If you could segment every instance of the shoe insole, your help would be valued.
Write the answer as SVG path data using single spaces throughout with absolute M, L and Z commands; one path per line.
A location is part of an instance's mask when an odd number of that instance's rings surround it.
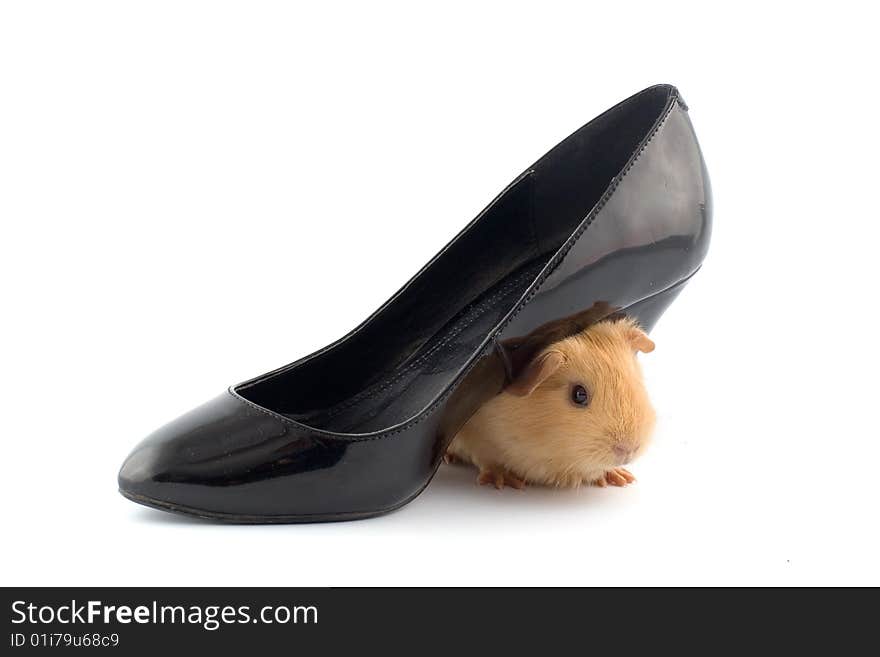
M 449 384 L 465 362 L 531 283 L 546 263 L 546 258 L 538 258 L 524 265 L 462 309 L 439 331 L 393 370 L 384 374 L 361 390 L 335 405 L 315 411 L 288 415 L 293 419 L 308 425 L 327 430 L 346 433 L 363 433 L 387 428 L 419 413 Z

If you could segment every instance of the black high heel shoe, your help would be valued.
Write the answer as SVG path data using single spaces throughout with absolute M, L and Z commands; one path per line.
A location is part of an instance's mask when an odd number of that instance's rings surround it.
M 155 508 L 207 518 L 254 523 L 322 521 L 369 517 L 396 509 L 415 498 L 431 480 L 453 435 L 485 399 L 501 390 L 524 352 L 547 327 L 573 330 L 611 311 L 632 314 L 649 330 L 702 263 L 710 239 L 711 197 L 707 172 L 683 101 L 674 86 L 657 85 L 632 96 L 572 134 L 523 173 L 389 301 L 350 334 L 308 357 L 236 386 L 151 434 L 128 456 L 119 473 L 119 489 L 126 498 Z

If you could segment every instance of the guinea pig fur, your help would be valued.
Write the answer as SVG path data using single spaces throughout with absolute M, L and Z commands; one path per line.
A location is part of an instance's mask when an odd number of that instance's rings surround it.
M 447 460 L 469 462 L 479 468 L 478 483 L 521 488 L 527 483 L 575 488 L 584 484 L 624 486 L 635 479 L 623 466 L 642 454 L 648 443 L 655 424 L 655 413 L 648 397 L 636 353 L 653 351 L 654 344 L 632 319 L 623 318 L 615 321 L 603 321 L 543 349 L 502 392 L 483 405 L 458 432 L 447 450 Z

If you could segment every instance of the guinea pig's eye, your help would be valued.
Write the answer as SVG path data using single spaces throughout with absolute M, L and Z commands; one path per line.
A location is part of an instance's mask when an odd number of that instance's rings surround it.
M 572 387 L 571 394 L 571 399 L 573 403 L 579 406 L 586 406 L 589 404 L 590 398 L 588 391 L 582 384 L 577 384 Z

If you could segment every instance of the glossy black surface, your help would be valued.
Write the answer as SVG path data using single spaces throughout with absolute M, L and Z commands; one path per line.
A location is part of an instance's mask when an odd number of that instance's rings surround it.
M 396 295 L 348 336 L 302 360 L 232 388 L 150 435 L 128 456 L 119 474 L 120 491 L 134 501 L 172 511 L 239 522 L 299 522 L 365 517 L 395 509 L 416 496 L 429 483 L 452 436 L 482 402 L 502 389 L 514 367 L 547 339 L 596 319 L 596 311 L 632 313 L 649 330 L 702 262 L 708 246 L 711 223 L 711 194 L 704 164 L 685 106 L 672 86 L 659 85 L 638 93 L 574 133 L 523 173 Z

